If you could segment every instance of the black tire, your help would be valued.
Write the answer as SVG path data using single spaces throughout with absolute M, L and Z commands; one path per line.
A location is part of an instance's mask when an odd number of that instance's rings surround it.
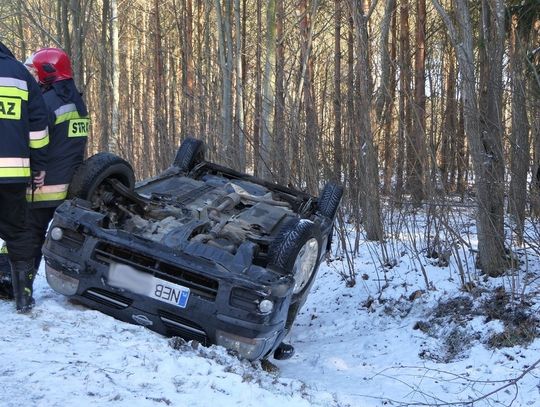
M 302 249 L 312 238 L 317 242 L 316 258 L 309 274 L 303 279 L 303 283 L 298 292 L 293 292 L 285 326 L 286 331 L 289 331 L 300 309 L 305 302 L 316 275 L 318 269 L 321 252 L 322 237 L 319 227 L 311 221 L 303 219 L 293 219 L 284 225 L 274 242 L 270 247 L 269 251 L 270 267 L 278 270 L 284 273 L 295 273 L 294 265 Z
M 343 186 L 329 182 L 324 187 L 319 197 L 317 210 L 319 214 L 334 220 L 343 194 Z
M 314 278 L 319 264 L 319 260 L 321 252 L 321 244 L 322 240 L 321 233 L 318 226 L 309 220 L 301 219 L 293 219 L 285 224 L 269 249 L 270 267 L 277 269 L 284 273 L 295 273 L 294 265 L 302 249 L 309 241 L 313 242 L 312 239 L 317 243 L 316 252 L 316 256 L 308 275 L 299 282 L 301 286 L 297 292 L 293 294 L 293 302 L 304 295 L 309 289 Z
M 128 188 L 133 189 L 135 184 L 135 179 L 133 170 L 130 164 L 123 159 L 113 154 L 105 152 L 96 154 L 84 161 L 75 173 L 68 189 L 68 198 L 80 198 L 93 202 L 94 196 L 107 179 L 117 179 Z
M 189 172 L 196 165 L 204 160 L 204 143 L 200 140 L 189 137 L 188 136 L 181 144 L 177 152 L 176 156 L 174 160 L 173 165 L 183 172 Z

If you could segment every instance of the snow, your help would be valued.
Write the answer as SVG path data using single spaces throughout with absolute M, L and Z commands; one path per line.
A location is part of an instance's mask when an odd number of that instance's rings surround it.
M 505 330 L 502 322 L 475 315 L 457 322 L 443 319 L 441 325 L 427 330 L 415 329 L 419 321 L 429 321 L 435 307 L 452 298 L 468 297 L 474 311 L 486 301 L 487 290 L 502 286 L 509 290 L 519 284 L 517 292 L 539 292 L 540 262 L 536 253 L 527 252 L 527 269 L 516 276 L 493 279 L 478 275 L 472 266 L 472 257 L 466 259 L 475 284 L 484 290 L 475 297 L 461 291 L 456 262 L 451 258 L 449 267 L 439 267 L 422 252 L 410 254 L 411 243 L 396 244 L 390 251 L 404 255 L 394 260 L 395 267 L 385 269 L 379 266 L 380 246 L 361 241 L 359 254 L 353 259 L 358 283 L 349 288 L 341 275 L 348 269 L 345 260 L 336 259 L 321 265 L 317 279 L 288 339 L 295 346 L 296 355 L 288 361 L 272 361 L 278 368 L 278 372 L 267 372 L 257 363 L 240 360 L 222 348 L 214 346 L 205 348 L 189 342 L 172 347 L 174 341 L 141 327 L 117 321 L 108 316 L 73 303 L 49 288 L 42 268 L 35 282 L 36 308 L 28 315 L 16 314 L 12 302 L 0 301 L 2 324 L 0 331 L 0 406 L 44 406 L 69 405 L 82 406 L 346 406 L 419 405 L 431 406 L 443 403 L 466 403 L 478 399 L 473 406 L 540 406 L 540 381 L 537 368 L 529 371 L 514 385 L 508 385 L 539 359 L 540 340 L 536 339 L 528 345 L 497 349 L 487 346 L 487 337 Z M 456 327 L 457 353 L 446 364 L 438 361 L 445 351 L 441 339 Z M 430 285 L 428 290 L 422 268 Z

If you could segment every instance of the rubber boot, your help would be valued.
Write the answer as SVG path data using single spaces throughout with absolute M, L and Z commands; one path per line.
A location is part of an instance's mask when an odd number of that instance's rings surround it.
M 13 299 L 13 292 L 11 272 L 11 267 L 9 262 L 7 253 L 7 249 L 4 244 L 0 249 L 0 299 Z
M 4 274 L 0 273 L 0 299 L 7 300 L 11 300 L 14 298 L 13 293 L 13 288 L 12 281 L 11 272 L 8 274 Z
M 35 302 L 32 296 L 33 291 L 32 290 L 33 283 L 36 273 L 34 266 L 34 259 L 18 261 L 11 262 L 12 274 L 12 282 L 17 312 L 22 313 L 28 313 L 34 306 Z
M 295 351 L 293 346 L 284 342 L 281 342 L 275 350 L 273 355 L 274 359 L 279 360 L 285 360 L 290 358 L 294 355 Z

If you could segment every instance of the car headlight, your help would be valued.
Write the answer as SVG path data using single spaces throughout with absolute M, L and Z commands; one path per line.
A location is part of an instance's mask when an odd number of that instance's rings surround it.
M 273 310 L 274 306 L 274 304 L 271 300 L 265 299 L 261 301 L 260 301 L 258 305 L 258 308 L 260 312 L 265 314 L 269 313 Z
M 51 239 L 55 241 L 58 241 L 62 239 L 63 237 L 63 230 L 59 227 L 53 227 L 50 232 Z
M 274 344 L 277 332 L 273 334 L 271 338 L 248 338 L 222 331 L 218 330 L 216 332 L 216 344 L 237 352 L 240 356 L 249 360 L 255 360 L 262 356 L 262 353 L 265 349 L 268 342 Z
M 47 281 L 51 287 L 57 292 L 61 294 L 69 296 L 77 293 L 78 288 L 79 284 L 79 280 L 72 277 L 68 276 L 46 264 L 45 268 L 46 272 L 46 277 Z

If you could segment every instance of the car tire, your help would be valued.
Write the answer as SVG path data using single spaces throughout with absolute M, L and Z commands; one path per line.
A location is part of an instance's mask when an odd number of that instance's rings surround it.
M 204 160 L 204 143 L 200 140 L 189 137 L 188 136 L 181 144 L 174 159 L 173 166 L 177 167 L 181 172 L 189 172 L 196 165 Z
M 320 195 L 318 202 L 317 209 L 318 213 L 324 216 L 329 218 L 333 221 L 335 218 L 343 193 L 343 186 L 330 182 L 325 185 Z
M 317 213 L 330 219 L 333 225 L 343 193 L 343 186 L 330 182 L 324 186 L 324 187 L 319 197 L 317 207 Z M 332 241 L 334 226 L 332 226 L 327 240 L 326 249 L 327 254 L 331 251 Z
M 101 152 L 90 157 L 81 164 L 75 173 L 68 189 L 68 198 L 81 198 L 92 202 L 94 195 L 105 180 L 113 178 L 118 180 L 124 185 L 130 189 L 134 188 L 135 182 L 134 171 L 130 164 L 123 159 L 111 153 Z
M 308 262 L 308 270 L 301 272 L 300 280 L 298 275 L 293 275 L 295 278 L 295 287 L 294 287 L 285 327 L 288 332 L 298 312 L 307 298 L 307 294 L 315 278 L 318 269 L 321 250 L 322 237 L 318 226 L 314 223 L 305 219 L 293 219 L 285 224 L 275 241 L 271 246 L 269 251 L 270 267 L 285 273 L 291 273 L 296 274 L 300 271 L 298 261 L 302 261 L 301 256 L 309 256 L 303 260 Z

